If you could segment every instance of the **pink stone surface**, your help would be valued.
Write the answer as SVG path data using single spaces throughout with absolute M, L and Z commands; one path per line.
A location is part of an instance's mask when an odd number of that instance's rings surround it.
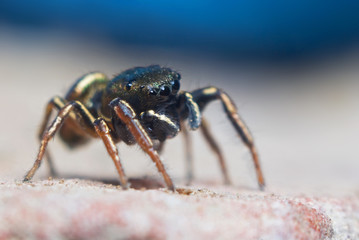
M 35 181 L 31 183 L 13 182 L 0 182 L 0 239 L 64 239 L 221 239 L 359 239 L 359 197 L 316 197 L 284 195 L 275 193 L 243 190 L 232 187 L 213 186 L 213 188 L 179 187 L 176 194 L 163 189 L 132 189 L 124 191 L 118 186 L 91 181 L 74 179 L 70 180 L 54 180 Z

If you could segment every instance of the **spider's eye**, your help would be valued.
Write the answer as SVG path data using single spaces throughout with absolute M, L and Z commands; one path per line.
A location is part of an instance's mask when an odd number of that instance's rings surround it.
M 149 90 L 149 94 L 152 95 L 157 95 L 157 91 L 155 89 L 151 88 Z
M 132 83 L 127 83 L 126 86 L 126 90 L 130 90 L 132 86 Z
M 160 89 L 160 95 L 165 96 L 166 96 L 170 95 L 171 91 L 169 87 L 167 86 L 162 86 Z
M 172 83 L 172 89 L 175 90 L 179 90 L 180 86 L 180 84 L 179 80 L 174 80 Z

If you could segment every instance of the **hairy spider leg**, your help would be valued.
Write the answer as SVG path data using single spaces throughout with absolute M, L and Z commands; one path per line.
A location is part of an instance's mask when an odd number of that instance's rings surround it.
M 112 159 L 120 176 L 120 180 L 121 186 L 126 189 L 130 186 L 128 186 L 128 182 L 123 169 L 119 156 L 118 148 L 117 148 L 113 139 L 111 135 L 111 131 L 104 119 L 100 118 L 99 118 L 94 121 L 94 126 L 98 134 L 102 139 L 108 152 Z
M 188 92 L 185 92 L 181 95 L 185 98 L 184 102 L 188 110 L 188 117 L 189 125 L 191 130 L 195 130 L 200 126 L 201 122 L 201 112 L 199 107 L 197 103 L 193 100 L 193 96 L 192 94 Z
M 225 111 L 232 124 L 241 138 L 244 143 L 249 149 L 251 153 L 255 168 L 256 171 L 258 184 L 261 190 L 264 190 L 265 183 L 260 164 L 259 159 L 255 145 L 252 137 L 249 131 L 244 122 L 240 117 L 237 111 L 237 109 L 234 103 L 228 95 L 222 90 L 215 87 L 207 87 L 205 88 L 199 89 L 192 92 L 193 98 L 198 105 L 202 111 L 208 103 L 214 100 L 219 99 L 222 103 Z
M 55 107 L 58 111 L 59 110 L 65 106 L 66 102 L 63 98 L 56 96 L 49 101 L 46 107 L 45 114 L 40 128 L 38 134 L 39 139 L 41 143 L 41 141 L 45 132 L 50 119 L 52 113 Z M 51 156 L 48 149 L 45 152 L 45 157 L 48 163 L 49 168 L 51 176 L 57 176 L 53 162 Z
M 65 99 L 57 96 L 51 99 L 46 106 L 45 115 L 38 133 L 40 143 L 45 132 L 49 122 L 52 113 L 54 109 L 60 110 L 65 106 L 67 102 L 72 101 L 79 100 L 83 102 L 88 102 L 97 90 L 104 88 L 109 80 L 106 75 L 100 72 L 93 72 L 85 75 L 80 78 L 75 82 L 66 95 Z M 45 152 L 45 157 L 48 163 L 49 168 L 51 176 L 56 176 L 57 174 L 48 148 Z M 91 124 L 89 127 L 89 133 L 92 133 L 93 127 Z M 73 115 L 73 120 L 76 121 L 76 119 Z M 92 135 L 96 135 L 95 131 Z
M 215 139 L 210 131 L 209 125 L 207 120 L 204 118 L 202 118 L 202 121 L 200 129 L 206 141 L 214 153 L 216 154 L 219 161 L 222 173 L 224 179 L 224 183 L 227 185 L 230 185 L 231 183 L 228 173 L 227 167 L 225 162 L 224 157 L 220 148 Z
M 193 156 L 192 139 L 188 130 L 183 121 L 181 121 L 181 128 L 183 135 L 184 146 L 185 150 L 186 166 L 186 184 L 189 185 L 192 183 L 194 177 L 193 170 Z
M 87 109 L 81 102 L 77 101 L 73 101 L 68 103 L 61 109 L 56 117 L 52 123 L 44 133 L 42 139 L 40 147 L 37 158 L 33 166 L 25 176 L 24 181 L 28 181 L 31 180 L 41 163 L 49 141 L 53 138 L 56 133 L 60 128 L 68 116 L 75 112 L 79 117 L 81 117 L 86 125 L 92 125 L 92 128 L 101 133 L 107 130 L 102 125 L 98 128 L 94 127 L 95 118 L 91 114 Z M 127 181 L 122 181 L 126 178 L 123 170 L 122 165 L 118 158 L 110 154 L 115 164 L 117 169 L 120 176 L 120 182 L 123 187 L 127 187 Z M 107 135 L 105 133 L 99 136 L 102 137 Z M 105 141 L 106 148 L 108 145 Z M 74 117 L 76 118 L 76 114 Z
M 180 103 L 183 105 L 180 107 L 181 111 L 185 110 L 182 108 L 186 107 L 186 111 L 188 111 L 188 122 L 190 130 L 194 130 L 198 129 L 201 123 L 201 114 L 200 109 L 196 102 L 193 99 L 192 93 L 183 91 L 180 95 Z M 192 140 L 189 132 L 185 124 L 184 123 L 183 118 L 181 122 L 181 127 L 183 134 L 184 138 L 183 139 L 185 143 L 186 161 L 186 177 L 187 185 L 191 183 L 194 177 L 193 170 L 193 159 Z
M 163 176 L 165 182 L 167 186 L 171 191 L 175 191 L 174 185 L 170 177 L 166 171 L 164 166 L 157 151 L 155 150 L 152 142 L 148 135 L 137 118 L 135 113 L 131 106 L 127 102 L 117 98 L 110 102 L 110 105 L 114 110 L 116 114 L 120 119 L 124 123 L 125 123 L 129 130 L 136 140 L 136 141 L 143 150 L 143 151 L 147 153 L 155 164 L 158 170 Z

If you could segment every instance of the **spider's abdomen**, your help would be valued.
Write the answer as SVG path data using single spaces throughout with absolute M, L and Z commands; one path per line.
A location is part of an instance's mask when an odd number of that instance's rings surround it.
M 106 75 L 100 72 L 93 72 L 85 75 L 81 77 L 72 85 L 70 89 L 67 93 L 64 99 L 68 102 L 75 101 L 81 102 L 94 117 L 97 118 L 97 112 L 94 105 L 98 102 L 96 96 L 104 90 L 108 84 L 109 80 Z M 97 136 L 94 131 L 88 131 L 85 126 L 86 125 L 81 118 L 75 120 L 72 118 L 68 118 L 63 124 L 59 132 L 61 138 L 66 145 L 72 148 L 82 145 L 88 142 L 91 136 Z

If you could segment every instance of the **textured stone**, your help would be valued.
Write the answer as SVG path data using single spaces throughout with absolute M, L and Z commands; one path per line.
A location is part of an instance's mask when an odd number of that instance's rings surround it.
M 164 189 L 156 189 L 140 190 L 132 189 L 124 191 L 119 186 L 90 181 L 74 179 L 75 180 L 47 180 L 28 183 L 4 182 L 0 183 L 0 239 L 14 238 L 41 239 L 162 239 L 346 239 L 359 239 L 359 199 L 355 197 L 340 197 L 335 198 L 323 197 L 318 198 L 306 196 L 286 196 L 268 192 L 244 191 L 235 188 L 216 186 L 210 191 L 208 187 L 198 189 L 194 187 L 179 188 L 177 193 L 172 193 Z M 137 187 L 141 185 L 140 181 L 136 181 Z

